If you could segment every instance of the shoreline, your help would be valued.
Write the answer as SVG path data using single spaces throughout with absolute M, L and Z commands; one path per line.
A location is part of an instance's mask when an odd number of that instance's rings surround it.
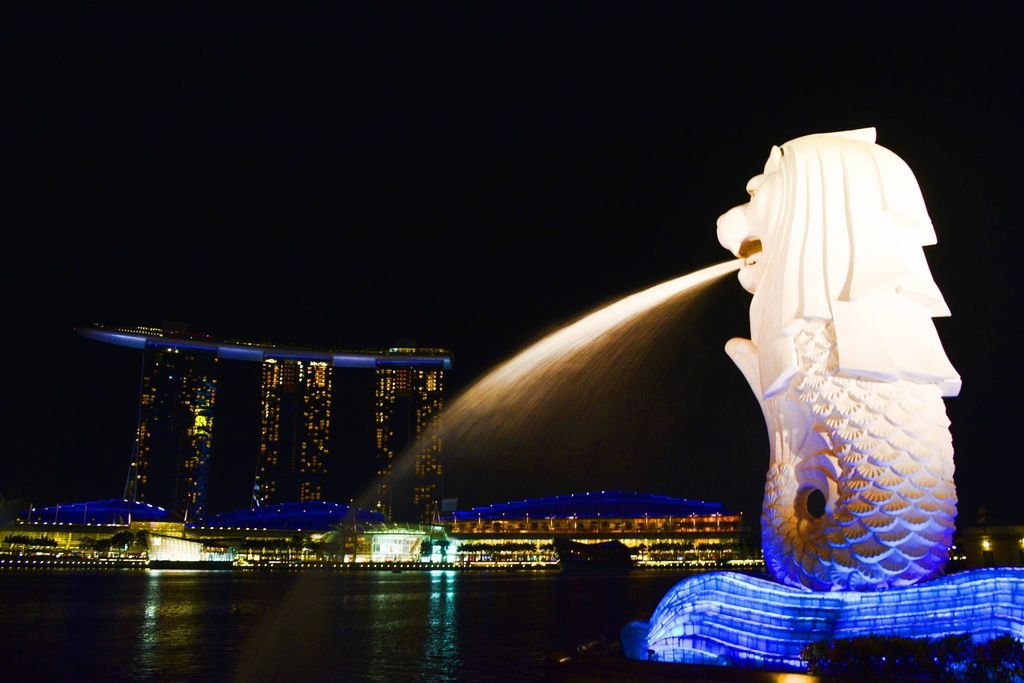
M 211 568 L 197 567 L 192 563 L 181 568 L 168 566 L 150 567 L 148 560 L 139 558 L 110 558 L 106 559 L 64 558 L 41 556 L 0 556 L 0 572 L 7 571 L 15 572 L 45 570 L 49 569 L 102 571 L 121 570 L 144 571 L 185 571 L 274 572 L 319 571 L 328 572 L 369 571 L 411 572 L 432 571 L 475 571 L 563 573 L 563 567 L 557 563 L 532 564 L 528 563 L 512 563 L 492 564 L 377 562 L 285 561 L 238 564 L 228 567 L 211 562 Z M 671 572 L 691 574 L 725 570 L 737 571 L 737 568 L 724 566 L 698 567 L 674 564 L 670 565 L 636 566 L 631 568 L 614 570 L 595 568 L 576 570 L 569 572 L 575 574 L 627 573 L 631 572 L 648 573 Z M 742 568 L 744 572 L 761 573 L 759 568 Z

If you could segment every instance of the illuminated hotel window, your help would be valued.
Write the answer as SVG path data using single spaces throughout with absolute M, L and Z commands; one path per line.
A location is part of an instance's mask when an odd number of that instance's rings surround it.
M 327 439 L 320 435 L 330 432 L 331 370 L 324 362 L 267 359 L 264 365 L 262 393 L 261 457 L 253 490 L 253 499 L 261 504 L 322 499 L 322 481 L 327 472 L 326 464 L 328 453 Z M 281 434 L 294 434 L 294 439 L 281 439 Z

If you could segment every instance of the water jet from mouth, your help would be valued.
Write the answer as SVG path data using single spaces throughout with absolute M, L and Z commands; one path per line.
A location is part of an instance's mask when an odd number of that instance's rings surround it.
M 681 276 L 621 298 L 555 330 L 489 371 L 455 398 L 443 414 L 440 430 L 421 436 L 420 440 L 442 438 L 445 473 L 444 496 L 464 496 L 484 480 L 500 481 L 518 497 L 544 486 L 543 479 L 561 468 L 587 469 L 591 463 L 574 461 L 572 454 L 614 450 L 624 438 L 618 437 L 606 426 L 645 409 L 643 396 L 629 396 L 637 375 L 653 377 L 659 370 L 645 353 L 686 310 L 695 295 L 717 280 L 739 269 L 743 261 L 736 259 Z M 395 461 L 386 482 L 394 493 L 395 517 L 400 518 L 401 490 L 411 489 L 418 444 L 412 444 Z M 371 507 L 376 503 L 377 483 L 357 499 L 360 506 Z M 683 419 L 674 410 L 671 419 Z

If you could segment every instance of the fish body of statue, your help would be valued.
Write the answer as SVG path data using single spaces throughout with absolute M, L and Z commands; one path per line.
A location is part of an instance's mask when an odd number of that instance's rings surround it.
M 762 513 L 762 545 L 766 564 L 775 578 L 789 585 L 817 590 L 869 590 L 906 586 L 941 575 L 949 556 L 956 514 L 953 449 L 943 397 L 957 395 L 961 380 L 945 355 L 931 318 L 949 314 L 920 248 L 936 241 L 915 177 L 901 158 L 875 143 L 874 129 L 804 136 L 772 150 L 764 172 L 747 183 L 750 202 L 726 212 L 718 221 L 719 242 L 744 260 L 738 279 L 751 293 L 751 339 L 731 339 L 725 349 L 744 374 L 761 404 L 769 432 L 770 460 Z

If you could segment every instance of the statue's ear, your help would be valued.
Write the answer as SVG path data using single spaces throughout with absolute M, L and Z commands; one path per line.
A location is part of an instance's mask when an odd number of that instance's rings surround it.
M 781 148 L 777 146 L 772 146 L 769 157 L 764 168 L 764 175 L 778 170 L 782 160 L 783 152 Z

